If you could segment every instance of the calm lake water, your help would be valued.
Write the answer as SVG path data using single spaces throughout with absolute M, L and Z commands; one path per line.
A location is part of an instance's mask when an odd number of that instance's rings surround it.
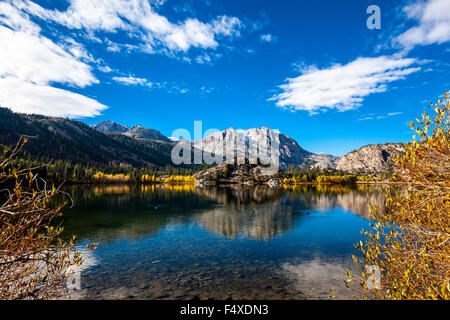
M 332 288 L 337 298 L 357 298 L 344 284 L 347 266 L 353 269 L 352 254 L 359 254 L 353 245 L 362 238 L 359 232 L 369 224 L 368 204 L 373 200 L 378 204 L 384 203 L 381 187 L 360 186 L 353 188 L 300 186 L 293 189 L 273 189 L 266 187 L 224 187 L 196 188 L 188 186 L 74 186 L 65 188 L 75 202 L 74 208 L 65 209 L 65 236 L 77 235 L 80 247 L 94 241 L 99 244 L 96 250 L 84 253 L 85 263 L 82 269 L 82 289 L 72 297 L 87 299 L 328 299 Z

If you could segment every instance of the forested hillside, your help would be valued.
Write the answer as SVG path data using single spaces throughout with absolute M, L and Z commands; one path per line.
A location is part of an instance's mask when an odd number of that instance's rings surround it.
M 111 133 L 107 134 L 98 131 L 81 122 L 62 118 L 53 118 L 36 115 L 27 115 L 14 113 L 8 109 L 0 108 L 0 144 L 15 144 L 22 135 L 33 137 L 25 146 L 23 156 L 35 159 L 50 160 L 69 160 L 81 164 L 106 164 L 114 166 L 123 166 L 146 167 L 163 166 L 171 164 L 170 155 L 173 144 L 169 142 L 165 142 L 148 139 L 135 139 L 119 134 Z

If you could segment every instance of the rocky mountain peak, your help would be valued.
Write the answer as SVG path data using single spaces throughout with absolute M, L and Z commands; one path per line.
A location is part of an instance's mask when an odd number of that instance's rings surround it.
M 264 126 L 247 129 L 235 129 L 231 127 L 225 130 L 212 133 L 199 141 L 184 141 L 191 143 L 196 147 L 200 147 L 205 151 L 215 154 L 222 148 L 225 157 L 230 152 L 229 145 L 234 146 L 233 158 L 248 158 L 249 146 L 260 146 L 264 142 L 268 142 L 269 150 L 275 141 L 279 145 L 277 152 L 281 169 L 285 169 L 290 166 L 300 167 L 304 166 L 335 169 L 354 174 L 378 174 L 390 170 L 393 165 L 392 157 L 405 151 L 404 145 L 400 143 L 392 143 L 369 145 L 353 151 L 342 157 L 337 157 L 322 153 L 313 153 L 303 149 L 293 138 Z M 148 129 L 139 124 L 131 128 L 111 121 L 104 121 L 92 127 L 97 130 L 106 133 L 119 133 L 137 139 L 149 139 L 167 142 L 180 142 L 177 140 L 171 140 L 155 129 Z
M 93 128 L 99 131 L 107 133 L 124 133 L 130 129 L 130 128 L 124 125 L 119 124 L 112 121 L 107 120 L 107 121 L 100 122 L 99 124 L 93 126 Z
M 353 151 L 340 158 L 340 159 L 335 169 L 346 172 L 358 174 L 377 174 L 388 171 L 393 167 L 394 163 L 392 159 L 395 155 L 401 154 L 405 152 L 405 145 L 401 143 L 387 143 L 385 144 L 380 144 L 368 145 Z
M 338 158 L 329 155 L 321 154 L 315 154 L 307 151 L 300 147 L 296 141 L 288 136 L 279 132 L 266 127 L 260 127 L 256 128 L 235 130 L 231 128 L 226 130 L 213 133 L 202 139 L 201 144 L 202 150 L 214 153 L 222 148 L 224 156 L 228 152 L 231 144 L 237 158 L 247 158 L 250 146 L 261 146 L 264 142 L 268 143 L 269 149 L 275 142 L 279 144 L 279 149 L 275 151 L 280 161 L 280 168 L 285 169 L 291 165 L 299 167 L 304 165 L 317 166 L 321 168 L 330 167 L 334 167 Z M 278 141 L 271 141 L 276 138 Z
M 160 132 L 160 131 L 153 129 L 144 128 L 144 127 L 140 125 L 136 125 L 124 133 L 124 135 L 134 138 L 143 139 L 150 139 L 164 141 L 168 142 L 171 141 Z
M 127 126 L 116 123 L 108 120 L 109 121 L 104 121 L 96 125 L 92 126 L 96 130 L 106 133 L 119 133 L 133 138 L 144 139 L 149 139 L 158 140 L 166 142 L 170 142 L 171 141 L 160 132 L 154 129 L 148 129 L 139 124 L 134 126 L 131 129 Z

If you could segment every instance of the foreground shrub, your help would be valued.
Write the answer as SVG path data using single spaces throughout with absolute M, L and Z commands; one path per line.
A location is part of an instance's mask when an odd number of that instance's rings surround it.
M 67 295 L 66 282 L 74 267 L 81 265 L 82 260 L 80 253 L 75 250 L 73 242 L 65 243 L 59 237 L 63 229 L 51 226 L 57 216 L 61 216 L 62 205 L 55 208 L 50 207 L 50 202 L 58 193 L 57 188 L 47 189 L 45 181 L 41 180 L 28 169 L 13 168 L 9 164 L 17 155 L 26 141 L 22 138 L 18 145 L 14 148 L 3 147 L 0 157 L 0 299 L 52 299 Z
M 439 101 L 434 107 L 435 116 L 431 116 L 424 112 L 421 119 L 417 119 L 417 124 L 411 123 L 412 127 L 420 137 L 407 145 L 405 155 L 395 158 L 397 180 L 404 182 L 407 188 L 387 192 L 386 213 L 377 215 L 378 222 L 370 230 L 364 233 L 366 240 L 357 246 L 363 252 L 364 260 L 359 262 L 354 256 L 356 264 L 365 263 L 366 267 L 375 265 L 381 272 L 381 288 L 371 290 L 372 280 L 376 280 L 370 272 L 362 272 L 362 279 L 360 283 L 366 297 L 384 299 L 450 299 L 450 229 L 449 225 L 450 209 L 450 153 L 449 118 L 450 108 L 447 94 L 444 101 Z M 353 277 L 349 274 L 348 284 L 351 288 Z

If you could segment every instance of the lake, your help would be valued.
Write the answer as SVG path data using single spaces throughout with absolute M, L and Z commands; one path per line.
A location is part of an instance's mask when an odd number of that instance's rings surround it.
M 353 268 L 352 254 L 359 255 L 353 244 L 362 239 L 360 231 L 369 226 L 369 202 L 382 205 L 384 198 L 381 187 L 361 186 L 351 188 L 336 186 L 300 186 L 284 189 L 273 189 L 266 187 L 243 187 L 239 186 L 196 188 L 190 185 L 176 186 L 147 185 L 143 186 L 113 185 L 109 186 L 66 186 L 65 191 L 73 197 L 74 207 L 64 209 L 64 236 L 77 235 L 80 248 L 94 241 L 99 245 L 94 251 L 83 251 L 85 261 L 81 273 L 81 289 L 73 294 L 73 298 L 88 299 L 330 299 L 330 287 L 338 299 L 359 298 L 344 285 L 347 267 Z

